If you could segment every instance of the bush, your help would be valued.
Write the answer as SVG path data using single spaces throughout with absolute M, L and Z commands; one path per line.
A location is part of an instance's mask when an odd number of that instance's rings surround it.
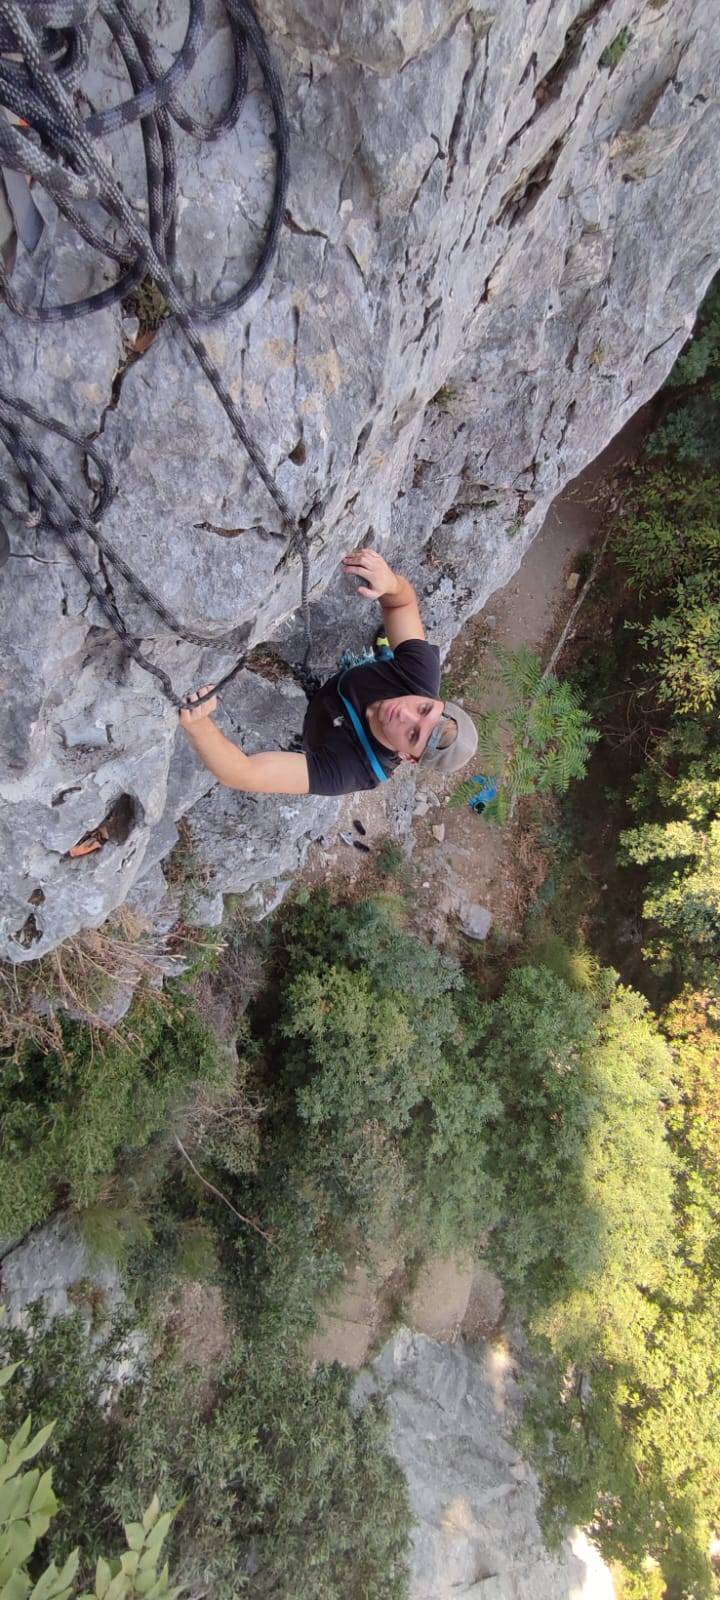
M 637 1573 L 632 1573 L 620 1566 L 614 1566 L 613 1572 L 616 1600 L 665 1600 L 666 1586 L 661 1570 L 656 1563 L 645 1562 L 641 1571 Z
M 713 282 L 700 311 L 696 327 L 691 340 L 676 363 L 666 385 L 666 393 L 672 403 L 669 415 L 653 434 L 649 446 L 650 454 L 671 456 L 681 462 L 706 465 L 720 459 L 720 277 Z
M 58 1419 L 45 1446 L 61 1501 L 50 1544 L 43 1536 L 35 1556 L 44 1561 L 55 1551 L 63 1561 L 78 1543 L 83 1575 L 94 1569 L 98 1554 L 156 1491 L 164 1504 L 181 1503 L 168 1545 L 177 1580 L 218 1600 L 286 1594 L 298 1600 L 344 1600 L 350 1570 L 357 1592 L 377 1600 L 401 1600 L 406 1593 L 405 1549 L 411 1520 L 403 1478 L 387 1451 L 385 1418 L 374 1403 L 359 1411 L 350 1404 L 351 1376 L 335 1368 L 310 1372 L 304 1359 L 258 1328 L 251 1344 L 239 1340 L 208 1383 L 208 1373 L 177 1365 L 171 1343 L 157 1349 L 146 1378 L 123 1390 L 121 1406 L 100 1407 L 113 1365 L 122 1354 L 127 1328 L 119 1321 L 102 1336 L 92 1336 L 79 1313 L 52 1323 L 35 1307 L 28 1332 L 3 1330 L 0 1336 L 1 1359 L 21 1363 L 7 1394 L 5 1413 L 9 1429 L 19 1427 L 30 1406 L 39 1425 Z
M 717 512 L 717 476 L 713 473 L 690 473 L 670 464 L 660 468 L 641 467 L 633 480 L 613 537 L 613 548 L 617 560 L 636 594 L 654 599 L 673 595 L 677 586 L 714 570 L 720 558 L 720 525 Z
M 600 57 L 600 66 L 612 72 L 618 64 L 632 39 L 632 34 L 630 28 L 624 27 L 603 51 Z
M 677 586 L 671 611 L 666 615 L 653 617 L 643 629 L 643 645 L 653 663 L 653 670 L 657 674 L 656 693 L 659 704 L 668 703 L 681 715 L 710 712 L 715 708 L 720 690 L 720 589 L 716 575 L 701 573 Z
M 31 1307 L 27 1331 L 0 1326 L 0 1364 L 19 1363 L 12 1385 L 3 1392 L 4 1428 L 18 1429 L 29 1411 L 40 1426 L 54 1425 L 45 1453 L 53 1471 L 60 1502 L 53 1527 L 53 1548 L 65 1557 L 75 1543 L 81 1546 L 85 1568 L 95 1559 L 104 1540 L 102 1525 L 107 1513 L 102 1500 L 103 1487 L 115 1471 L 122 1449 L 122 1431 L 116 1414 L 105 1415 L 100 1405 L 115 1366 L 125 1356 L 130 1325 L 120 1317 L 90 1337 L 86 1317 L 93 1304 L 89 1301 L 83 1314 L 79 1309 L 66 1317 L 50 1320 L 40 1304 Z M 50 1550 L 42 1547 L 46 1560 Z
M 199 1586 L 216 1600 L 233 1600 L 245 1593 L 257 1600 L 285 1595 L 297 1600 L 345 1600 L 349 1586 L 368 1600 L 402 1600 L 408 1591 L 404 1555 L 410 1523 L 404 1479 L 386 1450 L 384 1419 L 373 1403 L 360 1411 L 349 1405 L 352 1377 L 334 1366 L 310 1373 L 302 1362 L 287 1359 L 280 1349 L 237 1344 L 221 1373 L 212 1416 L 203 1415 L 202 1388 L 192 1374 L 181 1380 L 173 1369 L 156 1369 L 143 1411 L 131 1433 L 110 1497 L 122 1520 L 160 1472 L 160 1495 L 184 1498 L 170 1544 L 174 1571 L 194 1591 Z
M 29 1413 L 8 1440 L 0 1439 L 0 1580 L 6 1600 L 27 1600 L 31 1593 L 35 1600 L 71 1600 L 81 1562 L 78 1548 L 66 1555 L 59 1570 L 54 1557 L 38 1577 L 38 1546 L 46 1537 L 59 1509 L 53 1486 L 53 1470 L 26 1469 L 26 1464 L 36 1458 L 46 1447 L 55 1427 L 52 1421 L 32 1435 L 32 1419 Z M 168 1568 L 157 1570 L 163 1543 L 173 1519 L 173 1511 L 161 1517 L 159 1502 L 153 1497 L 141 1523 L 131 1522 L 125 1527 L 128 1549 L 110 1565 L 102 1556 L 97 1559 L 93 1592 L 82 1596 L 82 1600 L 162 1600 L 174 1600 L 180 1591 L 169 1586 Z M 14 1362 L 0 1371 L 0 1392 L 7 1388 L 17 1371 Z
M 399 928 L 387 901 L 342 907 L 321 894 L 285 921 L 273 976 L 273 1015 L 260 1006 L 251 1018 L 266 1061 L 267 1076 L 277 1084 L 286 1140 L 293 1132 L 294 1169 L 323 1196 L 322 1203 L 367 1234 L 401 1224 L 442 1248 L 473 1242 L 492 1215 L 478 1161 L 478 1134 L 494 1101 L 473 1057 L 478 1007 L 458 965 Z
M 615 555 L 639 595 L 653 599 L 655 610 L 648 620 L 636 625 L 642 650 L 646 653 L 648 681 L 647 693 L 682 717 L 713 710 L 720 687 L 720 517 L 718 513 L 720 480 L 713 470 L 691 476 L 675 467 L 640 474 L 615 536 Z
M 591 744 L 598 739 L 576 691 L 568 682 L 560 682 L 551 674 L 543 675 L 539 659 L 525 648 L 514 651 L 499 650 L 496 677 L 505 692 L 507 703 L 502 710 L 486 711 L 478 721 L 479 751 L 485 770 L 498 784 L 498 796 L 483 807 L 485 819 L 504 821 L 512 800 L 537 793 L 565 793 L 573 779 L 584 777 Z M 453 805 L 472 801 L 479 791 L 475 778 L 465 779 L 452 796 Z
M 78 1022 L 62 1021 L 62 1049 L 43 1051 L 33 1042 L 21 1050 L 18 1061 L 6 1063 L 0 1083 L 0 1234 L 19 1235 L 48 1216 L 61 1201 L 85 1208 L 94 1202 L 121 1155 L 142 1149 L 166 1125 L 169 1108 L 194 1081 L 221 1082 L 227 1077 L 228 1062 L 209 1030 L 202 1025 L 181 990 L 177 988 L 162 1007 L 140 996 L 125 1022 L 106 1042 L 98 1044 L 90 1030 Z

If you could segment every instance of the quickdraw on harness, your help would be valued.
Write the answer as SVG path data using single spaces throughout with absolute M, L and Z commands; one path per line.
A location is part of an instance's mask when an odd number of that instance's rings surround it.
M 235 73 L 228 105 L 212 124 L 204 126 L 184 110 L 176 98 L 200 51 L 205 0 L 191 0 L 185 41 L 168 71 L 162 69 L 144 25 L 129 0 L 98 0 L 97 14 L 107 26 L 123 58 L 134 93 L 120 104 L 85 118 L 76 107 L 76 97 L 88 59 L 95 6 L 92 0 L 0 0 L 0 166 L 40 184 L 81 237 L 120 267 L 114 285 L 73 304 L 33 308 L 18 300 L 0 259 L 0 293 L 14 313 L 33 321 L 65 321 L 116 303 L 148 276 L 160 291 L 290 533 L 289 549 L 298 551 L 302 568 L 301 603 L 305 634 L 305 655 L 297 676 L 307 678 L 310 648 L 308 536 L 274 479 L 196 326 L 196 316 L 209 321 L 244 305 L 266 277 L 276 251 L 287 194 L 289 132 L 282 88 L 263 31 L 248 0 L 224 0 L 232 35 Z M 250 50 L 259 66 L 274 118 L 276 157 L 272 205 L 259 258 L 247 282 L 224 303 L 190 304 L 179 291 L 174 274 L 177 181 L 172 121 L 201 140 L 214 140 L 236 125 L 247 87 Z M 87 539 L 175 635 L 197 644 L 239 648 L 239 635 L 205 636 L 184 626 L 131 568 L 97 526 L 114 493 L 107 464 L 88 441 L 0 388 L 0 436 L 27 491 L 25 507 L 0 477 L 0 503 L 22 522 L 51 529 L 62 541 L 125 649 L 142 669 L 154 676 L 172 705 L 183 705 L 166 673 L 148 658 L 129 632 L 109 588 L 90 563 Z M 148 228 L 129 204 L 96 140 L 138 120 L 141 125 L 147 174 Z M 56 433 L 82 451 L 85 466 L 92 460 L 101 480 L 87 506 L 60 478 L 48 456 L 35 444 L 27 423 Z M 123 238 L 119 244 L 95 222 L 99 206 L 110 228 L 119 225 Z M 243 655 L 216 686 L 216 691 L 237 674 L 247 657 Z M 93 221 L 77 208 L 87 201 L 94 202 Z

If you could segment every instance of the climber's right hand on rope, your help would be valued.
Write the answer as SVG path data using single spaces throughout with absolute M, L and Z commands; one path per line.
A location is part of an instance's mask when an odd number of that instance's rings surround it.
M 180 721 L 184 728 L 188 728 L 196 725 L 204 719 L 209 718 L 217 710 L 218 704 L 217 696 L 213 695 L 211 699 L 200 705 L 195 704 L 200 697 L 207 695 L 211 692 L 214 686 L 211 684 L 203 686 L 186 697 L 186 704 L 179 710 Z

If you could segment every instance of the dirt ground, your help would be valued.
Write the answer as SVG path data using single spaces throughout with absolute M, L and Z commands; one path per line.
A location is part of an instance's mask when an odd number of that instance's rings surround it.
M 230 1348 L 232 1340 L 232 1330 L 228 1323 L 221 1289 L 216 1285 L 189 1279 L 182 1284 L 177 1302 L 171 1309 L 167 1322 L 167 1331 L 176 1342 L 178 1366 L 195 1367 L 206 1375 L 202 1393 L 203 1405 L 206 1395 L 209 1402 L 213 1393 L 214 1375 Z

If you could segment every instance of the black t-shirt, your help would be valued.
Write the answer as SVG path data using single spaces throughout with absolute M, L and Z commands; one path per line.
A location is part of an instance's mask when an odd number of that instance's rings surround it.
M 321 687 L 309 704 L 303 727 L 303 747 L 307 756 L 311 794 L 335 795 L 373 789 L 379 783 L 360 744 L 338 693 L 339 672 Z M 392 698 L 402 694 L 425 695 L 435 700 L 439 697 L 440 669 L 438 648 L 424 640 L 412 639 L 400 644 L 395 651 L 394 659 L 377 661 L 353 668 L 343 680 L 343 693 L 359 714 L 371 748 L 386 773 L 392 774 L 401 759 L 372 736 L 364 715 L 366 708 L 377 700 Z

